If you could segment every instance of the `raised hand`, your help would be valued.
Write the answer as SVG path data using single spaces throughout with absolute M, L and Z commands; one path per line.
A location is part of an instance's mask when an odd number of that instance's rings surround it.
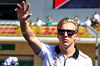
M 27 4 L 26 10 L 25 7 L 25 3 L 26 2 L 22 1 L 22 6 L 19 4 L 16 5 L 19 7 L 14 10 L 17 11 L 17 17 L 20 22 L 24 22 L 33 14 L 28 14 L 29 8 L 30 8 L 30 4 Z M 19 8 L 19 9 L 18 10 L 18 8 Z

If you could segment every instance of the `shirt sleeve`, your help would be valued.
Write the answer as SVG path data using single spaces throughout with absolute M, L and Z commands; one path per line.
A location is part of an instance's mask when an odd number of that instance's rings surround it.
M 43 60 L 51 53 L 52 49 L 54 46 L 52 45 L 50 45 L 42 43 L 42 49 L 38 55 L 36 56 L 39 56 L 41 60 Z
M 39 56 L 41 60 L 43 60 L 46 54 L 46 44 L 42 43 L 42 49 L 38 55 L 36 56 Z

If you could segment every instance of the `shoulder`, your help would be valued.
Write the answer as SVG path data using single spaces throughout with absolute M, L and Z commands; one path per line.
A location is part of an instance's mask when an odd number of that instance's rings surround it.
M 87 55 L 80 51 L 79 50 L 79 56 L 78 58 L 81 62 L 85 62 L 83 63 L 87 65 L 84 66 L 93 66 L 92 59 Z
M 91 60 L 91 58 L 87 55 L 84 53 L 80 51 L 79 52 L 79 58 L 82 59 L 87 60 Z
M 55 46 L 42 43 L 42 49 L 39 54 L 39 55 L 43 54 L 47 54 L 52 52 L 55 48 Z
M 50 50 L 54 49 L 56 47 L 54 45 L 50 45 L 46 44 L 46 48 Z
M 42 22 L 42 20 L 39 20 L 39 22 Z
M 55 48 L 55 46 L 50 44 L 51 45 L 42 43 L 43 45 L 43 49 L 46 50 L 44 49 L 51 50 Z

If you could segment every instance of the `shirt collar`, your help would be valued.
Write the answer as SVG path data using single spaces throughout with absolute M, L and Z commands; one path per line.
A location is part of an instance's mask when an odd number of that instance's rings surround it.
M 79 51 L 75 45 L 76 52 L 75 50 L 75 52 L 72 56 L 74 57 L 72 58 L 78 58 L 79 52 Z M 61 52 L 59 48 L 59 45 L 55 47 L 55 52 L 58 54 L 62 53 Z

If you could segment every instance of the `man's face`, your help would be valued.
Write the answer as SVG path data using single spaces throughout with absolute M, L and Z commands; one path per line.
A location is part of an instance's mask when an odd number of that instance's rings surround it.
M 62 25 L 60 29 L 63 30 L 63 31 L 58 31 L 58 32 L 63 32 L 63 33 L 60 34 L 58 33 L 58 39 L 59 39 L 59 47 L 67 49 L 68 47 L 70 47 L 71 45 L 74 45 L 74 43 L 77 38 L 78 37 L 77 34 L 74 32 L 76 27 L 73 23 L 67 23 Z M 64 32 L 64 31 L 66 31 Z M 61 35 L 62 34 L 62 35 Z

